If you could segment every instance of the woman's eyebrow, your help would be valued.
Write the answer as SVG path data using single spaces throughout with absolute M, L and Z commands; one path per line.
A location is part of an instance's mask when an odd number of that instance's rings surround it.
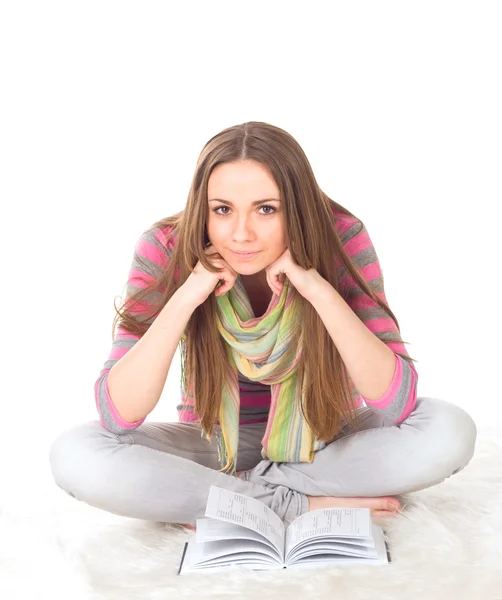
M 273 198 L 269 198 L 267 199 L 259 200 L 252 202 L 252 206 L 258 205 L 267 202 L 276 202 L 280 203 L 280 199 Z M 209 202 L 220 202 L 224 204 L 233 206 L 232 202 L 226 200 L 215 198 L 211 198 L 213 199 L 209 199 Z

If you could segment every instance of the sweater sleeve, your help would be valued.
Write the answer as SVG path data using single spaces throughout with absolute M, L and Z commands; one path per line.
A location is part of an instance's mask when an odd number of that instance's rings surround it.
M 348 291 L 347 302 L 355 313 L 376 336 L 392 349 L 395 355 L 395 372 L 389 387 L 382 397 L 376 400 L 371 400 L 359 395 L 366 405 L 379 412 L 396 424 L 405 420 L 413 410 L 416 403 L 418 375 L 413 363 L 402 358 L 397 353 L 409 357 L 395 322 L 384 310 L 363 291 L 350 274 L 344 273 L 342 277 L 342 284 Z M 345 223 L 341 236 L 342 242 L 347 253 L 375 294 L 389 306 L 385 294 L 382 270 L 375 249 L 365 226 L 354 220 Z M 386 342 L 393 337 L 400 341 Z
M 129 299 L 133 292 L 145 287 L 157 278 L 167 267 L 172 251 L 172 243 L 166 244 L 166 229 L 155 228 L 143 233 L 136 243 L 133 257 L 126 285 L 126 299 Z M 94 385 L 95 402 L 100 421 L 103 427 L 112 433 L 119 434 L 126 433 L 140 426 L 146 418 L 131 423 L 124 420 L 120 415 L 111 399 L 108 387 L 108 374 L 113 365 L 129 351 L 137 342 L 140 338 L 121 329 L 119 324 L 117 328 L 108 358 L 105 362 Z M 159 292 L 151 292 L 141 303 L 137 302 L 132 308 L 137 320 L 141 322 L 142 316 L 146 314 L 154 298 Z M 150 325 L 154 321 L 154 317 L 144 321 Z

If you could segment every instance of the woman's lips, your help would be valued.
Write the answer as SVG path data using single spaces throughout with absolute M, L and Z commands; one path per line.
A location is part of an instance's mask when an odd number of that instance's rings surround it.
M 253 258 L 259 254 L 259 251 L 252 253 L 240 253 L 233 251 L 231 251 L 234 256 L 241 260 L 248 260 Z

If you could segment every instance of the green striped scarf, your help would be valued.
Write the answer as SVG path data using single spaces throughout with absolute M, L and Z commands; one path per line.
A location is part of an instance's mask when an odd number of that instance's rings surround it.
M 218 437 L 218 453 L 222 471 L 233 474 L 236 468 L 238 446 L 240 398 L 237 369 L 247 378 L 271 386 L 271 403 L 266 430 L 262 441 L 262 457 L 277 462 L 312 462 L 316 451 L 325 447 L 326 443 L 317 439 L 303 417 L 300 407 L 302 392 L 297 374 L 297 365 L 302 356 L 301 333 L 297 310 L 296 291 L 286 277 L 280 297 L 274 295 L 270 307 L 262 317 L 255 317 L 246 291 L 239 276 L 226 294 L 217 297 L 217 327 L 226 343 L 229 369 L 228 382 L 224 386 L 219 414 L 221 433 Z

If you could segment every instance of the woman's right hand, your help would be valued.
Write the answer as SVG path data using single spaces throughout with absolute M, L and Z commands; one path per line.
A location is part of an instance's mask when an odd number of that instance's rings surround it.
M 229 291 L 233 286 L 238 275 L 228 264 L 214 248 L 211 244 L 203 250 L 211 264 L 222 269 L 222 271 L 213 273 L 205 268 L 199 260 L 183 286 L 190 290 L 191 296 L 198 305 L 202 304 L 214 290 L 217 297 Z M 221 285 L 217 286 L 221 279 Z

